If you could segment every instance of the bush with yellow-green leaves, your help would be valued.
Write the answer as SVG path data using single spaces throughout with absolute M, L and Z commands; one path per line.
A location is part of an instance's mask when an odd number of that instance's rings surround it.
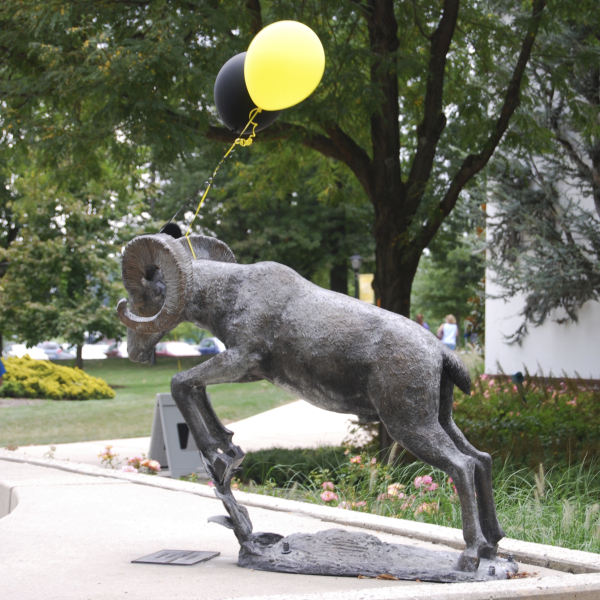
M 116 394 L 105 381 L 99 378 L 90 376 L 80 369 L 61 366 L 45 360 L 34 360 L 26 356 L 22 358 L 9 358 L 3 360 L 7 371 L 4 377 L 4 384 L 0 389 L 0 397 L 45 399 L 58 400 L 112 399 Z

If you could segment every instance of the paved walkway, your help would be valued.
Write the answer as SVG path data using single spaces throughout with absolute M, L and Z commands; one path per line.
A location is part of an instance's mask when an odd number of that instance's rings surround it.
M 223 507 L 208 486 L 142 475 L 117 472 L 88 465 L 26 457 L 20 453 L 0 450 L 0 595 L 3 600 L 113 600 L 117 598 L 152 600 L 282 599 L 299 600 L 505 600 L 521 598 L 541 600 L 597 600 L 600 594 L 600 561 L 597 555 L 503 539 L 500 551 L 513 553 L 531 577 L 521 580 L 441 585 L 417 582 L 282 574 L 238 568 L 236 564 L 239 547 L 231 531 L 206 520 L 211 516 L 223 513 Z M 369 531 L 385 542 L 406 544 L 448 551 L 461 545 L 459 530 L 239 492 L 237 500 L 248 507 L 256 530 L 279 532 L 285 536 L 293 532 L 313 533 L 334 527 L 354 531 Z M 204 550 L 221 552 L 216 559 L 189 567 L 130 563 L 135 559 L 166 549 L 195 551 Z M 528 556 L 537 564 L 549 562 L 561 571 L 524 564 Z M 567 574 L 568 568 L 581 575 Z
M 226 426 L 235 433 L 233 441 L 246 452 L 277 447 L 284 448 L 306 448 L 341 444 L 348 434 L 349 419 L 355 416 L 330 412 L 316 407 L 302 400 L 300 400 Z M 101 466 L 101 460 L 98 455 L 108 445 L 113 446 L 112 452 L 118 454 L 121 462 L 137 455 L 148 454 L 150 443 L 150 437 L 56 444 L 54 451 L 47 445 L 22 447 L 18 450 L 35 457 L 48 457 L 80 463 Z

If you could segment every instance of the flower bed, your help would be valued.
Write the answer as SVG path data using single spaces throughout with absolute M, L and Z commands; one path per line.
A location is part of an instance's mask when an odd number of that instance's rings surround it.
M 272 480 L 259 484 L 236 481 L 232 487 L 240 490 L 384 516 L 413 520 L 457 528 L 462 528 L 460 504 L 453 481 L 445 473 L 418 462 L 396 467 L 381 464 L 368 453 L 354 454 L 348 450 L 345 462 L 334 468 L 316 468 L 307 478 L 301 473 L 301 482 L 293 478 L 281 487 Z M 540 465 L 534 472 L 505 465 L 494 476 L 494 493 L 499 519 L 508 537 L 522 540 L 600 553 L 600 470 L 597 463 L 586 468 L 575 466 L 553 469 L 547 474 Z

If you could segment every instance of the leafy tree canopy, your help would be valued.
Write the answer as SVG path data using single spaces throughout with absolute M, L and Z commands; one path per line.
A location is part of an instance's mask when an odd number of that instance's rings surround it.
M 37 148 L 44 163 L 68 179 L 81 171 L 91 178 L 100 178 L 107 152 L 116 164 L 139 165 L 139 148 L 146 148 L 151 169 L 169 169 L 180 159 L 190 156 L 210 140 L 231 143 L 232 135 L 219 125 L 213 108 L 212 87 L 219 68 L 235 53 L 246 50 L 251 39 L 264 25 L 282 19 L 294 19 L 312 26 L 324 44 L 327 60 L 324 79 L 312 98 L 285 112 L 279 121 L 259 135 L 261 141 L 305 147 L 346 165 L 372 205 L 376 264 L 375 288 L 383 307 L 406 315 L 409 311 L 412 282 L 421 256 L 455 206 L 462 190 L 485 166 L 506 132 L 528 84 L 526 70 L 540 27 L 551 28 L 553 19 L 595 10 L 592 0 L 565 3 L 536 0 L 517 6 L 504 0 L 396 2 L 392 0 L 298 2 L 240 1 L 129 1 L 6 0 L 0 8 L 0 95 L 5 143 Z M 271 145 L 270 166 L 274 171 L 285 168 L 285 157 Z

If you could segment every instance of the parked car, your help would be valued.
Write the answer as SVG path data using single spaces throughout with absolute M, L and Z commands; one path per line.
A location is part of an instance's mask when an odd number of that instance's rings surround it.
M 106 351 L 110 348 L 110 344 L 98 343 L 90 344 L 84 343 L 82 347 L 82 360 L 103 360 L 107 358 Z M 66 350 L 75 356 L 77 352 L 77 347 L 69 344 L 62 344 L 63 349 Z
M 185 342 L 169 341 L 161 342 L 156 345 L 156 356 L 178 357 L 199 356 L 200 352 L 191 345 Z
M 70 360 L 76 358 L 76 354 L 74 354 L 64 349 L 56 342 L 48 341 L 37 344 L 36 348 L 43 351 L 47 356 L 49 360 Z
M 105 355 L 110 358 L 128 358 L 127 345 L 126 340 L 121 342 L 115 343 L 109 346 L 109 348 L 105 351 Z
M 214 337 L 209 337 L 201 340 L 200 344 L 197 347 L 201 355 L 214 355 L 225 351 L 226 349 L 225 345 L 218 338 Z
M 48 360 L 48 355 L 42 350 L 36 347 L 28 348 L 23 344 L 9 344 L 3 349 L 2 356 L 5 358 L 14 357 L 21 358 L 26 355 L 35 360 Z

